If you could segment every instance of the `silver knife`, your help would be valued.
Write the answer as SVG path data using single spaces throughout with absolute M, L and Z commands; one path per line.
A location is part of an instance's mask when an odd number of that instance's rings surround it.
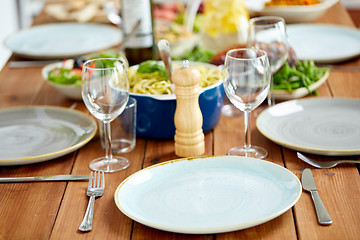
M 318 222 L 323 225 L 330 225 L 332 222 L 332 220 L 324 205 L 321 200 L 316 187 L 312 173 L 310 169 L 307 168 L 303 171 L 301 181 L 302 179 L 302 185 L 304 189 L 310 192 L 314 203 L 316 212 L 317 214 Z
M 89 180 L 89 176 L 81 175 L 45 175 L 47 176 L 43 176 L 23 177 L 0 177 L 0 183 L 9 182 L 21 182 L 40 181 L 61 181 L 80 180 Z

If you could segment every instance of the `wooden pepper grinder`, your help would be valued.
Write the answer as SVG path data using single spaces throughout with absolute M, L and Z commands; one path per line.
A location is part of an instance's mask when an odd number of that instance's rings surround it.
M 204 136 L 202 128 L 203 120 L 202 114 L 199 105 L 199 99 L 200 89 L 199 82 L 201 76 L 199 70 L 189 67 L 189 61 L 185 60 L 182 68 L 175 70 L 172 74 L 172 80 L 175 86 L 176 101 L 177 105 L 174 117 L 174 121 L 176 129 L 174 140 L 175 140 L 175 153 L 177 156 L 184 157 L 195 156 L 204 154 L 205 150 Z

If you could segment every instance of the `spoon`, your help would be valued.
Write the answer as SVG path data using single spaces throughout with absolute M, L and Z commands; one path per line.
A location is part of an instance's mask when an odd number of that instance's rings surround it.
M 358 160 L 343 160 L 325 161 L 317 161 L 309 158 L 298 152 L 297 153 L 298 158 L 315 167 L 320 168 L 331 168 L 337 166 L 338 164 L 345 163 L 358 163 L 359 165 L 360 161 Z
M 170 46 L 168 41 L 164 39 L 160 39 L 158 43 L 159 52 L 162 60 L 164 63 L 168 76 L 170 83 L 172 83 L 171 77 L 172 71 L 172 66 L 170 52 Z

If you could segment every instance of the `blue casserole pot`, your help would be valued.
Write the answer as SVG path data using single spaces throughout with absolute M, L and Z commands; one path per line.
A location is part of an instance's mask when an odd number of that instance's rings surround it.
M 156 95 L 144 94 L 130 93 L 130 96 L 134 97 L 137 101 L 137 120 L 136 131 L 137 137 L 141 137 L 155 139 L 173 139 L 175 134 L 174 116 L 176 108 L 176 95 Z M 202 90 L 199 97 L 199 103 L 203 118 L 203 133 L 208 132 L 216 126 L 220 119 L 224 96 L 224 90 L 222 80 L 221 78 L 218 82 Z

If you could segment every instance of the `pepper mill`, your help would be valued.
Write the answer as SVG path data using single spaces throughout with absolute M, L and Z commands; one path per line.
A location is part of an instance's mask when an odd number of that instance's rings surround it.
M 175 70 L 172 74 L 172 80 L 175 86 L 174 92 L 176 96 L 176 109 L 174 117 L 174 121 L 176 129 L 174 140 L 175 140 L 175 155 L 182 157 L 186 157 L 200 155 L 204 154 L 205 150 L 204 136 L 202 128 L 203 119 L 199 104 L 199 100 L 200 88 L 199 83 L 201 76 L 199 71 L 195 68 L 189 67 L 189 61 L 185 60 L 182 68 Z

